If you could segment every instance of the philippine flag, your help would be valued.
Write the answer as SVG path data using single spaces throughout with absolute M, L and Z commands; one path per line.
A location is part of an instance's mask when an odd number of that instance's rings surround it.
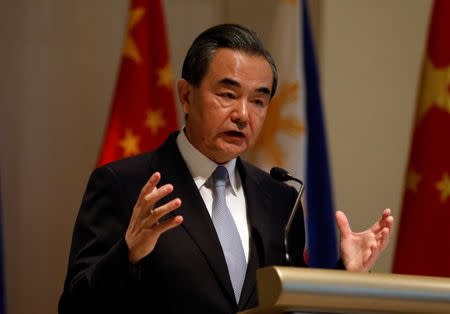
M 279 83 L 277 92 L 269 107 L 264 127 L 258 141 L 246 158 L 268 172 L 274 166 L 283 167 L 306 184 L 303 202 L 307 234 L 304 255 L 309 266 L 319 268 L 335 268 L 338 259 L 337 240 L 331 181 L 327 150 L 326 135 L 322 110 L 322 104 L 313 37 L 309 19 L 307 3 L 303 1 L 276 1 L 275 14 L 272 31 L 269 40 L 265 42 L 274 58 L 279 72 Z

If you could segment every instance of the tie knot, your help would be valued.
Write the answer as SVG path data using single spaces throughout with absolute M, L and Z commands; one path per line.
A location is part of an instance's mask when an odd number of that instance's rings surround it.
M 214 186 L 217 187 L 221 187 L 226 186 L 226 185 L 228 178 L 228 173 L 227 169 L 223 166 L 218 166 L 215 170 L 212 175 L 213 177 Z

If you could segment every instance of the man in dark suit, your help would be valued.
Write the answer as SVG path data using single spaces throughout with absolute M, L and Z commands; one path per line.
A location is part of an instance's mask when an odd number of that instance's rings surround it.
M 155 151 L 108 164 L 95 170 L 90 178 L 75 225 L 67 275 L 59 306 L 59 313 L 192 313 L 233 313 L 257 306 L 256 268 L 272 265 L 286 265 L 283 243 L 283 231 L 298 193 L 294 188 L 274 180 L 265 172 L 245 162 L 239 158 L 255 141 L 266 117 L 267 108 L 277 86 L 277 70 L 272 58 L 252 31 L 239 25 L 225 24 L 210 28 L 196 38 L 188 52 L 183 65 L 182 78 L 178 83 L 178 91 L 185 115 L 185 126 L 182 131 L 174 133 Z M 341 263 L 348 271 L 367 271 L 375 262 L 381 251 L 386 247 L 393 219 L 387 208 L 379 220 L 369 229 L 361 233 L 352 233 L 344 213 L 338 212 L 336 216 L 341 235 Z M 222 237 L 222 226 L 214 220 L 215 212 L 224 202 L 236 237 L 230 248 Z M 305 240 L 303 216 L 300 210 L 295 218 L 291 236 L 297 252 L 302 252 Z M 216 168 L 224 174 L 226 199 L 218 206 L 215 180 Z M 299 253 L 292 256 L 296 266 L 307 266 Z

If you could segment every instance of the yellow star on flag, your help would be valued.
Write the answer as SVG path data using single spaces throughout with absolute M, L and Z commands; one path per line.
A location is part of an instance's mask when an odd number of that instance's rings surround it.
M 425 62 L 422 83 L 422 89 L 419 98 L 419 103 L 417 115 L 417 121 L 433 106 L 436 106 L 450 113 L 450 67 L 440 69 L 435 67 L 430 59 L 428 57 Z
M 450 179 L 448 175 L 448 173 L 444 173 L 441 180 L 436 184 L 436 188 L 441 192 L 441 202 L 443 203 L 447 200 L 450 195 Z
M 140 63 L 141 59 L 140 53 L 134 40 L 131 34 L 131 31 L 142 18 L 145 12 L 145 8 L 136 8 L 131 11 L 129 18 L 128 24 L 127 37 L 125 43 L 123 54 L 124 56 L 129 58 L 137 63 Z
M 148 111 L 146 119 L 145 124 L 150 130 L 152 135 L 156 134 L 161 128 L 165 127 L 167 123 L 161 110 L 151 111 L 152 110 Z
M 413 192 L 417 192 L 417 189 L 418 185 L 422 178 L 422 176 L 414 170 L 412 169 L 408 172 L 406 182 L 406 188 L 411 191 Z
M 139 143 L 140 139 L 139 136 L 133 134 L 132 130 L 128 129 L 127 129 L 125 133 L 125 137 L 119 142 L 119 146 L 123 149 L 123 156 L 126 157 L 134 155 L 139 153 L 140 152 L 139 147 Z
M 163 68 L 158 69 L 158 86 L 161 86 L 169 88 L 169 89 L 172 88 L 172 73 L 171 68 L 169 63 L 167 63 L 167 65 Z

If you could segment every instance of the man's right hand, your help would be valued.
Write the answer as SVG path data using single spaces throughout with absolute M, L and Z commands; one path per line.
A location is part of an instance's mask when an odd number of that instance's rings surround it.
M 173 192 L 173 187 L 170 183 L 158 188 L 156 187 L 161 177 L 160 172 L 155 172 L 146 183 L 142 189 L 133 210 L 132 216 L 126 232 L 125 239 L 129 252 L 129 261 L 134 264 L 144 257 L 152 252 L 161 234 L 181 224 L 183 220 L 182 216 L 178 216 L 159 222 L 160 218 L 179 207 L 181 204 L 181 200 L 176 198 L 165 204 L 154 209 L 156 203 L 162 198 Z

